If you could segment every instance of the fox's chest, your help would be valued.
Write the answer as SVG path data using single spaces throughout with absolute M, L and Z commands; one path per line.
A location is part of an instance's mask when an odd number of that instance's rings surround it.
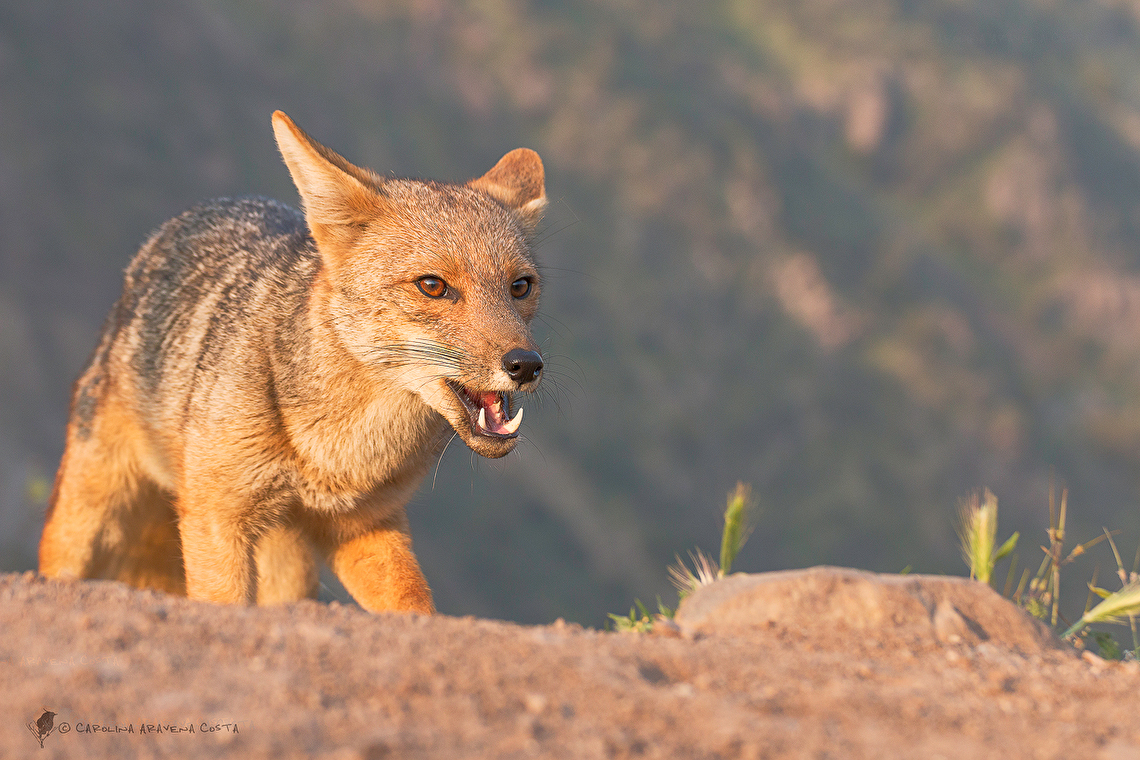
M 295 427 L 290 431 L 292 447 L 296 455 L 292 480 L 303 502 L 315 509 L 340 511 L 358 503 L 362 499 L 403 501 L 416 489 L 434 461 L 446 437 L 447 424 L 439 415 L 417 400 L 393 398 L 377 400 L 350 413 L 329 411 L 308 425 Z

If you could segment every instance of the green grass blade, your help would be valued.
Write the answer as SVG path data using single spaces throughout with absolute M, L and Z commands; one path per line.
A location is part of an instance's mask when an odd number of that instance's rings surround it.
M 722 577 L 728 574 L 737 556 L 747 539 L 752 529 L 752 516 L 755 506 L 751 496 L 751 486 L 739 481 L 734 491 L 729 495 L 724 518 L 719 576 Z
M 987 488 L 982 498 L 976 493 L 959 507 L 959 533 L 963 558 L 970 570 L 971 577 L 989 585 L 992 576 L 997 530 L 997 499 Z
M 1097 623 L 1122 623 L 1131 616 L 1140 615 L 1140 580 L 1129 584 L 1120 590 L 1111 594 L 1085 614 L 1063 634 L 1062 638 L 1069 638 L 1086 626 Z
M 1014 532 L 998 549 L 993 558 L 995 563 L 1003 559 L 1015 550 L 1019 537 L 1019 532 Z

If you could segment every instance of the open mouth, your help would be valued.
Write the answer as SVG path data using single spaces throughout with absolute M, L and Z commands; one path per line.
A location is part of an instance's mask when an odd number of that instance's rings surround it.
M 517 438 L 523 415 L 523 409 L 519 408 L 513 418 L 507 419 L 510 412 L 510 396 L 507 392 L 491 391 L 479 391 L 465 387 L 451 380 L 446 380 L 447 384 L 465 408 L 474 434 L 496 438 Z

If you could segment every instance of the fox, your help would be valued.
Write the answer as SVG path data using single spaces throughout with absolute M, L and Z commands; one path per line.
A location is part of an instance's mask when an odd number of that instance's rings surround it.
M 38 554 L 41 575 L 62 579 L 108 579 L 215 603 L 275 604 L 315 597 L 322 561 L 364 610 L 434 614 L 433 595 L 414 554 L 406 505 L 453 436 L 484 458 L 505 457 L 519 442 L 523 408 L 517 400 L 538 390 L 545 364 L 530 327 L 538 308 L 542 280 L 531 245 L 547 203 L 540 155 L 524 147 L 509 152 L 481 177 L 462 183 L 388 177 L 354 165 L 304 132 L 280 110 L 271 117 L 276 143 L 301 200 L 301 211 L 264 197 L 222 198 L 200 204 L 159 226 L 135 255 L 88 364 L 73 386 L 64 450 L 48 505 Z

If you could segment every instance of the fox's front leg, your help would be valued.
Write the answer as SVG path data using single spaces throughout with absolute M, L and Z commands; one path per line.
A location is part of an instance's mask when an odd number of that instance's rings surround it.
M 251 603 L 255 601 L 254 546 L 249 530 L 254 522 L 249 505 L 236 495 L 211 490 L 187 488 L 180 493 L 178 503 L 179 527 L 186 578 L 186 594 L 192 599 L 222 603 Z
M 280 604 L 307 598 L 316 598 L 319 574 L 313 555 L 313 549 L 299 527 L 291 524 L 277 524 L 269 527 L 258 540 L 255 550 L 255 562 L 257 570 L 256 595 L 258 605 Z
M 435 610 L 431 592 L 414 555 L 406 515 L 401 507 L 397 513 L 382 519 L 338 516 L 325 530 L 323 543 L 330 567 L 356 601 L 368 611 L 396 611 L 432 614 Z

